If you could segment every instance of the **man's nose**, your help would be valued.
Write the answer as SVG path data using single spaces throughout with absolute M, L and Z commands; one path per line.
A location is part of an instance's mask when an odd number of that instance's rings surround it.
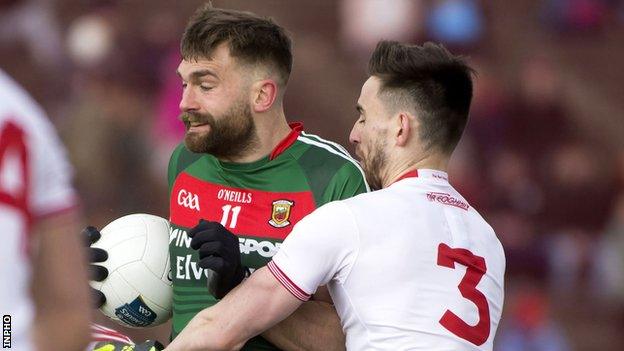
M 356 125 L 358 124 L 354 125 L 350 133 L 349 138 L 350 143 L 354 144 L 358 144 L 360 141 L 360 137 L 358 129 Z
M 183 90 L 182 98 L 181 98 L 179 106 L 180 110 L 184 112 L 192 111 L 200 109 L 197 100 L 195 99 L 195 95 L 192 89 L 187 87 L 187 88 Z

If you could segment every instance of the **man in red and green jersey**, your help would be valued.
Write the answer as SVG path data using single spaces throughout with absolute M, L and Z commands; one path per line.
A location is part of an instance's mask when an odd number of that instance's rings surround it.
M 169 167 L 171 231 L 170 236 L 170 254 L 174 293 L 173 324 L 174 334 L 178 334 L 196 313 L 217 302 L 215 298 L 207 294 L 207 282 L 205 270 L 198 266 L 198 253 L 190 247 L 190 239 L 185 233 L 202 219 L 219 222 L 238 237 L 243 265 L 253 270 L 265 265 L 277 251 L 281 243 L 298 221 L 316 208 L 330 201 L 347 198 L 366 191 L 366 184 L 360 171 L 348 155 L 338 148 L 315 136 L 301 133 L 301 125 L 294 125 L 291 132 L 271 154 L 257 161 L 248 163 L 227 163 L 207 154 L 192 154 L 184 145 L 180 145 L 173 154 Z
M 364 175 L 357 164 L 341 146 L 303 132 L 301 124 L 287 124 L 283 109 L 284 92 L 292 66 L 290 40 L 283 29 L 272 21 L 250 13 L 204 7 L 198 11 L 190 21 L 182 38 L 181 51 L 183 59 L 177 71 L 182 81 L 181 119 L 187 128 L 184 142 L 173 152 L 169 167 L 170 207 L 170 255 L 174 294 L 173 309 L 173 338 L 177 335 L 199 311 L 216 303 L 216 298 L 208 293 L 208 286 L 213 280 L 212 272 L 233 274 L 231 267 L 244 266 L 254 271 L 268 263 L 292 228 L 303 217 L 325 203 L 350 197 L 368 190 Z M 344 349 L 344 337 L 335 311 L 329 303 L 313 302 L 297 311 L 283 322 L 246 345 L 246 349 L 294 349 Z M 206 226 L 220 233 L 222 239 L 206 238 Z M 237 236 L 238 242 L 234 241 L 236 258 L 232 259 L 232 233 Z

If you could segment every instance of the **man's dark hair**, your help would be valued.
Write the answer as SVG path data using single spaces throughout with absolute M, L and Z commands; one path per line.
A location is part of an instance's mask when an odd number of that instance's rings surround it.
M 472 95 L 472 76 L 474 72 L 461 57 L 453 55 L 441 45 L 428 42 L 421 46 L 403 44 L 392 41 L 380 41 L 377 46 L 369 62 L 369 75 L 377 77 L 381 80 L 379 96 L 386 105 L 403 108 L 407 108 L 416 113 L 420 124 L 420 138 L 425 143 L 427 148 L 434 148 L 446 153 L 451 153 L 459 141 L 467 122 Z
M 227 43 L 229 47 L 229 52 L 231 56 L 246 64 L 263 64 L 276 71 L 280 79 L 278 83 L 283 86 L 287 83 L 292 67 L 291 41 L 285 30 L 270 19 L 261 17 L 249 12 L 215 8 L 209 3 L 197 10 L 188 23 L 181 41 L 181 55 L 186 60 L 196 60 L 200 58 L 210 58 L 215 48 L 222 43 Z

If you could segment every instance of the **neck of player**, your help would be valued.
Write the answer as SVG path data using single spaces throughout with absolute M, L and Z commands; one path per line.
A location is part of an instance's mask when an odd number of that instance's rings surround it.
M 414 159 L 412 154 L 395 153 L 396 157 L 388 161 L 382 183 L 384 189 L 395 182 L 402 176 L 409 172 L 419 169 L 429 169 L 447 172 L 449 157 L 450 156 L 438 153 L 430 153 L 422 155 L 418 158 Z
M 269 155 L 282 140 L 287 137 L 291 131 L 282 108 L 277 110 L 261 114 L 255 114 L 253 118 L 256 126 L 257 142 L 254 147 L 239 155 L 226 159 L 221 159 L 224 161 L 238 163 L 251 163 Z

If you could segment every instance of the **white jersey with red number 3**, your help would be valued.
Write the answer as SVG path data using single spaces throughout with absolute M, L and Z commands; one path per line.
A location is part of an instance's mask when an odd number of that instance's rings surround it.
M 28 254 L 30 225 L 38 219 L 75 206 L 75 194 L 70 184 L 71 169 L 65 157 L 64 151 L 52 125 L 47 119 L 44 113 L 25 91 L 0 70 L 0 223 L 2 242 L 0 250 L 0 312 L 5 319 L 11 318 L 11 350 L 31 350 L 30 333 L 32 326 L 33 310 L 29 290 L 31 268 Z
M 319 286 L 327 284 L 345 332 L 348 350 L 491 350 L 503 307 L 505 259 L 503 249 L 492 228 L 449 183 L 445 172 L 431 170 L 419 170 L 384 189 L 325 205 L 298 223 L 269 264 L 269 269 L 291 293 L 302 300 L 307 300 Z

